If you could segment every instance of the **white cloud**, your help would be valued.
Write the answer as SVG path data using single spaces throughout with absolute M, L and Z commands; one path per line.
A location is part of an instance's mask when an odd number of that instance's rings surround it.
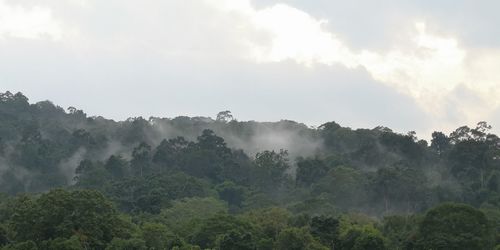
M 278 4 L 271 7 L 256 12 L 251 20 L 257 29 L 271 34 L 271 44 L 263 45 L 256 44 L 252 51 L 254 58 L 258 61 L 264 62 L 268 61 L 277 62 L 289 59 L 293 59 L 301 63 L 308 65 L 315 63 L 329 64 L 340 62 L 346 66 L 351 67 L 357 66 L 352 54 L 334 34 L 326 32 L 322 29 L 322 25 L 327 21 L 323 20 L 316 20 L 307 14 L 299 10 L 283 4 Z
M 222 11 L 234 14 L 239 14 L 236 23 L 242 27 L 247 27 L 246 37 L 242 38 L 247 45 L 249 52 L 247 56 L 251 59 L 260 62 L 278 62 L 291 59 L 303 64 L 310 66 L 315 63 L 321 63 L 330 65 L 334 63 L 341 63 L 347 66 L 354 67 L 358 65 L 349 49 L 333 34 L 325 31 L 322 27 L 327 21 L 325 20 L 317 20 L 308 14 L 298 9 L 289 6 L 285 4 L 276 4 L 270 7 L 259 10 L 254 8 L 249 0 L 206 0 L 204 1 Z
M 20 6 L 10 5 L 1 0 L 0 1 L 0 38 L 10 37 L 14 38 L 33 39 L 47 39 L 58 40 L 62 38 L 63 32 L 60 25 L 53 17 L 50 9 L 43 7 L 35 6 L 31 8 L 27 8 Z
M 327 21 L 316 19 L 306 12 L 284 4 L 276 4 L 270 7 L 259 9 L 254 8 L 249 0 L 220 1 L 208 0 L 208 2 L 222 10 L 240 14 L 253 29 L 266 34 L 267 39 L 255 39 L 255 33 L 247 32 L 248 36 L 243 38 L 248 45 L 248 58 L 258 63 L 268 63 L 292 60 L 309 67 L 319 64 L 331 65 L 339 64 L 351 69 L 359 67 L 365 68 L 375 80 L 394 88 L 411 97 L 427 112 L 442 122 L 450 122 L 449 126 L 456 126 L 456 122 L 472 122 L 487 118 L 499 107 L 500 94 L 498 90 L 500 75 L 496 69 L 500 63 L 500 53 L 480 53 L 461 47 L 457 39 L 436 34 L 428 31 L 424 22 L 416 22 L 414 27 L 409 27 L 411 35 L 388 51 L 382 52 L 371 50 L 354 51 L 340 39 L 338 35 L 323 28 Z M 457 89 L 465 89 L 480 100 L 474 102 L 457 99 Z M 452 107 L 457 113 L 454 121 L 442 121 Z

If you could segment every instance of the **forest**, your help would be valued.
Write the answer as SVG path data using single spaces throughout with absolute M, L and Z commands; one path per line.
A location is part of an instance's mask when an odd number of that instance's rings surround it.
M 216 117 L 132 118 L 119 122 L 99 116 L 89 116 L 82 110 L 72 107 L 65 110 L 49 101 L 33 103 L 22 93 L 0 92 L 0 249 L 107 249 L 162 249 L 323 250 L 440 249 L 465 250 L 500 249 L 500 138 L 491 132 L 491 126 L 482 120 L 472 127 L 463 126 L 448 134 L 438 131 L 432 133 L 430 141 L 418 139 L 415 132 L 399 133 L 382 126 L 369 129 L 351 129 L 332 121 L 315 128 L 289 120 L 273 122 L 237 121 L 228 110 L 220 112 Z

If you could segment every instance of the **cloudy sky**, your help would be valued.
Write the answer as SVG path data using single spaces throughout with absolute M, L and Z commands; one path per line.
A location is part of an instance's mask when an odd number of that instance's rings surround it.
M 135 116 L 214 116 L 219 111 L 229 109 L 238 120 L 274 121 L 287 118 L 315 126 L 333 120 L 347 126 L 372 128 L 381 124 L 402 132 L 416 130 L 419 136 L 426 138 L 434 130 L 448 131 L 464 124 L 472 125 L 481 120 L 488 121 L 495 127 L 500 125 L 500 28 L 499 1 L 471 1 L 451 0 L 429 1 L 389 0 L 383 1 L 287 0 L 30 0 L 0 0 L 0 91 L 24 92 L 33 102 L 48 99 L 64 107 L 73 106 L 84 110 L 90 115 L 100 115 L 119 120 Z

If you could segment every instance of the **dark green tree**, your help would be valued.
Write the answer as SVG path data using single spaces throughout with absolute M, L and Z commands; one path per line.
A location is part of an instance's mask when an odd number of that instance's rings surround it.
M 133 149 L 132 154 L 131 166 L 133 171 L 134 175 L 142 177 L 147 174 L 151 173 L 151 146 L 146 143 L 142 142 L 137 147 Z
M 297 167 L 296 180 L 297 184 L 301 185 L 308 186 L 316 182 L 328 172 L 328 168 L 326 164 L 323 160 L 316 158 L 299 158 L 297 161 Z
M 429 210 L 423 219 L 419 227 L 419 245 L 421 249 L 453 249 L 457 250 L 476 249 L 491 249 L 494 243 L 493 232 L 490 224 L 484 213 L 470 206 L 462 204 L 446 203 Z
M 318 239 L 323 245 L 327 246 L 332 249 L 335 249 L 336 246 L 339 246 L 340 238 L 339 240 L 340 235 L 339 220 L 332 217 L 322 216 L 316 216 L 311 219 L 310 231 L 312 235 Z

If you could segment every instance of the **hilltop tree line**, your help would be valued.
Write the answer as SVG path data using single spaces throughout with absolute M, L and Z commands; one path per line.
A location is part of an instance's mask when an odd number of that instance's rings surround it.
M 65 110 L 47 101 L 30 104 L 24 94 L 0 93 L 0 191 L 4 193 L 0 201 L 0 246 L 6 249 L 346 249 L 492 249 L 500 243 L 500 139 L 490 132 L 491 126 L 481 121 L 474 127 L 463 126 L 449 134 L 433 132 L 431 141 L 419 140 L 414 132 L 397 133 L 385 127 L 369 129 L 351 129 L 330 121 L 315 129 L 292 121 L 269 123 L 236 121 L 229 111 L 220 112 L 215 119 L 204 117 L 148 118 L 137 117 L 118 122 L 100 117 L 89 117 L 81 110 L 71 107 Z M 267 136 L 264 131 L 295 139 L 287 148 L 278 148 L 274 145 L 256 144 L 257 139 Z

